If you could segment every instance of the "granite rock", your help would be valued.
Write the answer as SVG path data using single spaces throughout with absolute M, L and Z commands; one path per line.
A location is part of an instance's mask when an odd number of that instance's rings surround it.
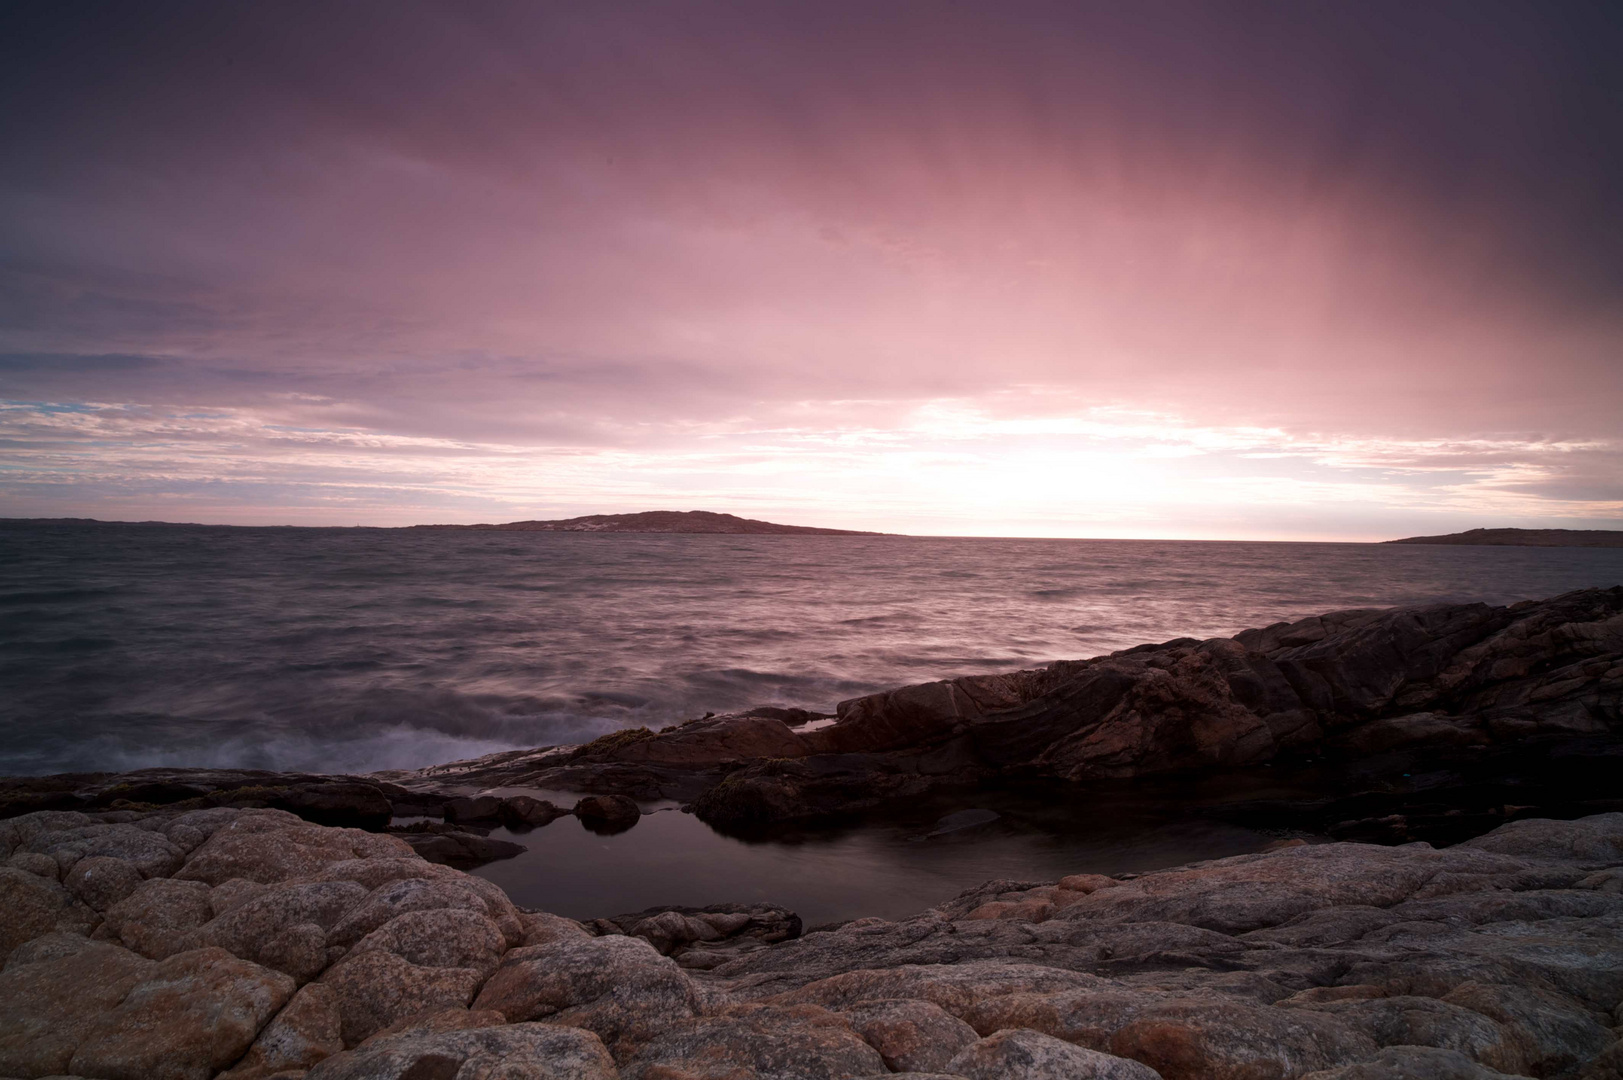
M 971 1043 L 960 1051 L 948 1062 L 943 1071 L 973 1080 L 1159 1080 L 1159 1073 L 1139 1062 L 1094 1051 L 1030 1030 L 1010 1029 L 1000 1031 Z

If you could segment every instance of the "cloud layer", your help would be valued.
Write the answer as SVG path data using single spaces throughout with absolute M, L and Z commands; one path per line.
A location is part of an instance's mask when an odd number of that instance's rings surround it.
M 1623 517 L 1623 242 L 1617 16 L 1603 5 L 927 5 L 649 4 L 630 9 L 455 4 L 63 5 L 9 15 L 0 96 L 0 323 L 0 507 L 5 513 L 383 524 L 699 506 L 788 520 L 926 532 L 1082 535 L 1365 537 L 1478 524 L 1616 525 Z

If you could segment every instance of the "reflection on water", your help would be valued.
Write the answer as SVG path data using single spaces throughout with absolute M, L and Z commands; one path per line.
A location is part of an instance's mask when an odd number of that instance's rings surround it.
M 519 905 L 582 919 L 627 913 L 658 905 L 769 902 L 794 910 L 808 926 L 866 916 L 896 919 L 914 914 L 988 880 L 1042 881 L 1082 872 L 1111 874 L 1160 868 L 1258 850 L 1275 837 L 1202 818 L 1169 816 L 1166 810 L 1137 812 L 1117 807 L 1020 806 L 981 795 L 971 808 L 997 807 L 1002 813 L 996 822 L 933 834 L 935 816 L 877 822 L 842 830 L 817 830 L 758 843 L 721 836 L 692 816 L 670 807 L 647 815 L 630 832 L 598 837 L 569 817 L 524 835 L 496 829 L 491 835 L 528 845 L 526 853 L 475 871 L 502 887 Z

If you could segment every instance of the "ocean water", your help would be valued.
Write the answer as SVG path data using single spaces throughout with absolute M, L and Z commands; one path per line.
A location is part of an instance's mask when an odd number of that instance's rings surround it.
M 624 725 L 662 725 L 700 714 L 774 703 L 830 711 L 838 700 L 910 682 L 1029 666 L 1182 636 L 1228 635 L 1247 627 L 1338 608 L 1478 600 L 1500 603 L 1623 582 L 1623 550 L 1185 542 L 785 536 L 757 537 L 23 524 L 0 522 L 0 774 L 24 774 L 185 764 L 351 772 L 422 766 L 509 748 L 581 741 Z

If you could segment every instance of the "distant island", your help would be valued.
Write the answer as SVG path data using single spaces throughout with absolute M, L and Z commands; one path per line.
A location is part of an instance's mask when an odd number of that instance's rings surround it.
M 876 532 L 785 525 L 708 511 L 650 511 L 629 514 L 592 515 L 568 519 L 544 521 L 534 520 L 495 524 L 445 525 L 417 525 L 409 528 L 447 530 L 603 532 L 632 533 L 763 535 L 884 535 Z
M 1412 537 L 1384 542 L 1395 544 L 1561 547 L 1623 547 L 1623 530 L 1582 530 L 1501 528 L 1495 529 L 1478 528 L 1459 533 L 1434 536 Z

